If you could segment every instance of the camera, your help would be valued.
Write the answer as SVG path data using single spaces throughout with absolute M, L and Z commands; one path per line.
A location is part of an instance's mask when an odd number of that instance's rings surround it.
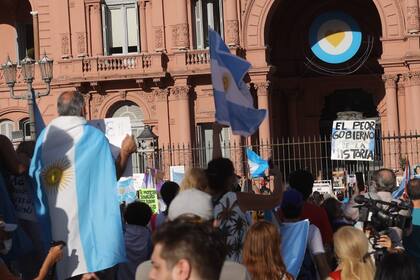
M 405 210 L 407 211 L 411 209 L 411 207 L 408 203 L 404 202 L 397 202 L 395 201 L 387 202 L 379 200 L 367 198 L 361 195 L 354 198 L 354 201 L 360 205 L 358 205 L 353 207 L 359 208 L 359 221 L 361 222 L 368 223 L 375 232 L 381 232 L 391 227 L 397 227 L 403 230 L 408 229 L 411 225 L 411 216 L 405 216 L 398 213 Z

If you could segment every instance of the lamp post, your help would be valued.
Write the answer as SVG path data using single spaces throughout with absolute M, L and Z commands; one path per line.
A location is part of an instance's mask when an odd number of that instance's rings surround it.
M 144 129 L 137 138 L 138 146 L 138 151 L 140 154 L 140 158 L 143 158 L 143 163 L 144 165 L 144 160 L 147 161 L 145 162 L 146 166 L 151 166 L 156 164 L 156 162 L 154 162 L 153 157 L 154 152 L 158 151 L 158 136 L 154 134 L 149 125 L 146 125 Z
M 46 85 L 47 91 L 43 93 L 35 93 L 32 84 L 34 79 L 35 73 L 35 67 L 36 61 L 32 59 L 27 56 L 21 61 L 22 73 L 24 80 L 27 85 L 27 93 L 20 95 L 16 95 L 14 91 L 14 87 L 16 82 L 17 65 L 12 62 L 8 56 L 6 63 L 2 65 L 3 74 L 5 79 L 6 84 L 8 85 L 11 98 L 16 99 L 27 100 L 28 106 L 29 115 L 30 135 L 31 141 L 36 139 L 34 108 L 34 102 L 36 97 L 40 97 L 49 95 L 50 91 L 50 84 L 53 77 L 53 60 L 49 59 L 45 54 L 38 62 L 42 78 Z

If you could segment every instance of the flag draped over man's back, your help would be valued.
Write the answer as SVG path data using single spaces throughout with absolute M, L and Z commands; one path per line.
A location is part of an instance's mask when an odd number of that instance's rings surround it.
M 254 102 L 249 90 L 243 79 L 248 70 L 251 66 L 247 61 L 240 58 L 235 55 L 231 54 L 228 48 L 218 33 L 210 29 L 209 30 L 212 82 L 213 86 L 216 112 L 216 120 L 218 123 L 231 126 L 232 133 L 247 137 L 253 134 L 257 129 L 266 116 L 266 110 L 259 110 L 254 108 Z
M 411 169 L 410 164 L 408 158 L 405 165 L 403 180 L 402 178 L 402 180 L 397 190 L 396 190 L 392 193 L 392 197 L 395 199 L 399 199 L 400 198 L 405 194 L 407 195 L 407 185 L 411 178 Z
M 46 233 L 54 241 L 64 241 L 68 244 L 64 248 L 64 257 L 57 265 L 57 271 L 58 279 L 66 279 L 70 277 L 88 272 L 93 272 L 112 267 L 118 263 L 125 261 L 125 252 L 118 199 L 116 190 L 117 186 L 114 161 L 112 157 L 108 141 L 102 132 L 87 124 L 85 119 L 81 117 L 68 116 L 55 119 L 43 131 L 38 139 L 31 164 L 30 173 L 36 184 L 36 192 L 35 207 L 38 218 Z

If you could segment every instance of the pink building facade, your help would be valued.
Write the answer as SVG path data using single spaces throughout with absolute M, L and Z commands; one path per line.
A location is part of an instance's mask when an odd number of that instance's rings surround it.
M 246 78 L 258 108 L 266 109 L 270 113 L 253 139 L 267 140 L 278 137 L 309 136 L 328 133 L 339 112 L 353 111 L 361 113 L 364 118 L 377 118 L 383 132 L 400 133 L 420 130 L 420 25 L 418 0 L 382 0 L 324 1 L 302 0 L 296 1 L 252 0 L 0 0 L 0 59 L 5 61 L 8 55 L 14 61 L 23 59 L 26 53 L 36 59 L 45 52 L 54 62 L 54 76 L 50 95 L 36 100 L 46 123 L 57 116 L 56 99 L 61 92 L 76 89 L 84 93 L 89 120 L 118 116 L 130 116 L 134 133 L 139 134 L 145 125 L 150 125 L 159 137 L 159 145 L 178 144 L 210 143 L 215 111 L 212 92 L 207 35 L 207 25 L 219 32 L 234 53 L 246 58 L 253 66 Z M 360 49 L 351 64 L 330 65 L 315 60 L 308 38 L 312 23 L 318 16 L 331 11 L 338 11 L 351 16 L 357 23 L 363 36 Z M 9 99 L 9 91 L 0 72 L 0 133 L 11 136 L 12 131 L 25 130 L 28 116 L 26 101 Z M 19 74 L 15 89 L 17 93 L 25 93 L 26 86 Z M 38 72 L 34 84 L 36 91 L 44 91 L 45 87 Z M 240 140 L 226 128 L 221 135 L 224 140 Z

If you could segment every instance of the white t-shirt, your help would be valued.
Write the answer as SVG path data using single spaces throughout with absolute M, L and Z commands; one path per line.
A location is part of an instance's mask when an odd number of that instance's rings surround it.
M 312 256 L 323 253 L 325 253 L 325 252 L 320 231 L 318 227 L 312 224 L 309 225 L 308 238 L 308 247 Z

